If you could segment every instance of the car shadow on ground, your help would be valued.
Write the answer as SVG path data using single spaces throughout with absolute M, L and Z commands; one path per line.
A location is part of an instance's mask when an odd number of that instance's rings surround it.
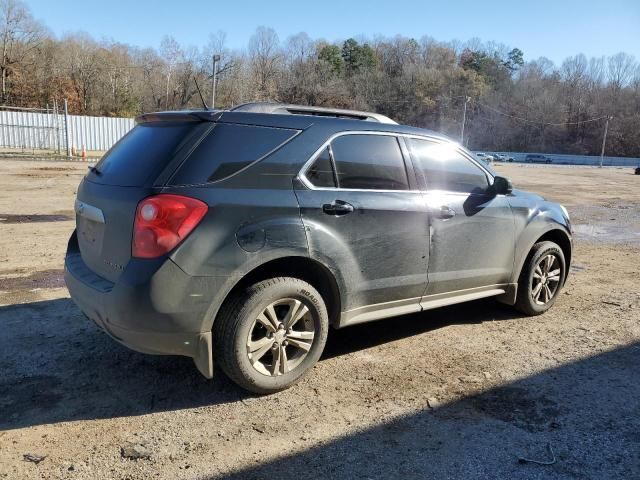
M 323 359 L 331 358 L 408 337 L 424 333 L 455 324 L 476 324 L 488 321 L 503 321 L 520 319 L 524 317 L 512 307 L 499 303 L 493 299 L 484 299 L 475 301 L 382 320 L 331 331 L 323 355 Z
M 241 480 L 275 478 L 280 480 L 357 478 L 362 479 L 427 479 L 431 478 L 532 479 L 638 478 L 640 471 L 640 387 L 640 342 L 542 372 L 511 383 L 498 385 L 467 396 L 457 401 L 432 408 L 426 405 L 417 412 L 328 441 L 320 442 L 309 448 L 302 443 L 292 446 L 298 451 L 226 474 L 210 477 Z
M 0 430 L 11 429 L 66 421 L 120 417 L 235 402 L 251 395 L 232 384 L 217 368 L 213 381 L 206 380 L 196 370 L 191 359 L 182 357 L 144 355 L 130 350 L 116 343 L 84 317 L 70 299 L 63 298 L 15 305 L 0 307 L 0 373 Z M 331 358 L 391 341 L 431 331 L 447 325 L 519 318 L 513 309 L 490 300 L 485 300 L 351 327 L 331 332 L 323 359 Z

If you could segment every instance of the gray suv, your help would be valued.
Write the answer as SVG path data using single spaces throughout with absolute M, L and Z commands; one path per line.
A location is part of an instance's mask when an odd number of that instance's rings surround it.
M 461 146 L 438 133 L 397 124 L 381 114 L 276 104 L 247 104 L 230 111 L 163 112 L 140 116 L 136 127 L 115 145 L 81 181 L 75 205 L 77 226 L 69 241 L 65 262 L 65 280 L 72 298 L 90 319 L 117 341 L 139 352 L 191 356 L 200 372 L 211 379 L 215 361 L 233 381 L 252 392 L 267 393 L 287 388 L 308 372 L 321 356 L 330 327 L 338 328 L 492 296 L 530 316 L 542 313 L 553 305 L 567 277 L 572 251 L 571 229 L 566 209 L 535 194 L 519 191 Z

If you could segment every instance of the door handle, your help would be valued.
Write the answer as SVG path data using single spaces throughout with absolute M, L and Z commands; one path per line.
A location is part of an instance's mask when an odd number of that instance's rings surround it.
M 455 210 L 450 207 L 446 205 L 444 205 L 440 207 L 440 209 L 437 214 L 437 217 L 441 219 L 449 219 L 455 216 L 456 214 Z
M 322 207 L 324 213 L 331 215 L 340 216 L 345 215 L 354 211 L 354 207 L 346 201 L 336 200 L 330 204 L 324 204 Z

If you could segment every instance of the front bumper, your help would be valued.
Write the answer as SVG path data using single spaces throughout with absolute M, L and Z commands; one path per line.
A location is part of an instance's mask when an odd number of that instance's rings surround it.
M 73 236 L 65 260 L 65 281 L 71 297 L 84 314 L 116 341 L 134 350 L 149 354 L 179 355 L 192 357 L 199 371 L 207 378 L 213 377 L 212 342 L 211 331 L 204 328 L 206 312 L 210 302 L 200 291 L 204 289 L 202 278 L 189 276 L 169 259 L 159 262 L 132 266 L 131 271 L 128 266 L 115 284 L 93 273 L 83 261 L 78 250 L 73 248 Z

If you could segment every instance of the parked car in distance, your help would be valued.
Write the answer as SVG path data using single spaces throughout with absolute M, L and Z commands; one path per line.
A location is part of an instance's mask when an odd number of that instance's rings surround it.
M 486 153 L 480 152 L 475 153 L 476 157 L 476 158 L 482 161 L 487 164 L 490 164 L 494 159 L 495 158 L 491 155 Z
M 381 114 L 258 102 L 226 111 L 161 112 L 139 116 L 136 125 L 81 180 L 75 201 L 76 227 L 69 241 L 65 259 L 65 281 L 72 298 L 86 316 L 117 341 L 140 352 L 189 356 L 203 375 L 212 379 L 215 362 L 237 384 L 256 393 L 272 393 L 289 387 L 307 373 L 321 356 L 329 330 L 492 296 L 527 315 L 540 315 L 555 303 L 566 280 L 572 256 L 571 226 L 566 209 L 537 195 L 518 190 L 469 151 L 439 133 L 397 124 Z M 386 328 L 393 329 L 396 321 L 389 320 Z
M 528 163 L 541 163 L 548 164 L 552 163 L 552 159 L 544 155 L 538 154 L 528 154 L 525 158 L 525 162 Z
M 495 161 L 502 162 L 514 162 L 514 158 L 511 156 L 504 154 L 494 153 L 493 156 L 495 160 Z

